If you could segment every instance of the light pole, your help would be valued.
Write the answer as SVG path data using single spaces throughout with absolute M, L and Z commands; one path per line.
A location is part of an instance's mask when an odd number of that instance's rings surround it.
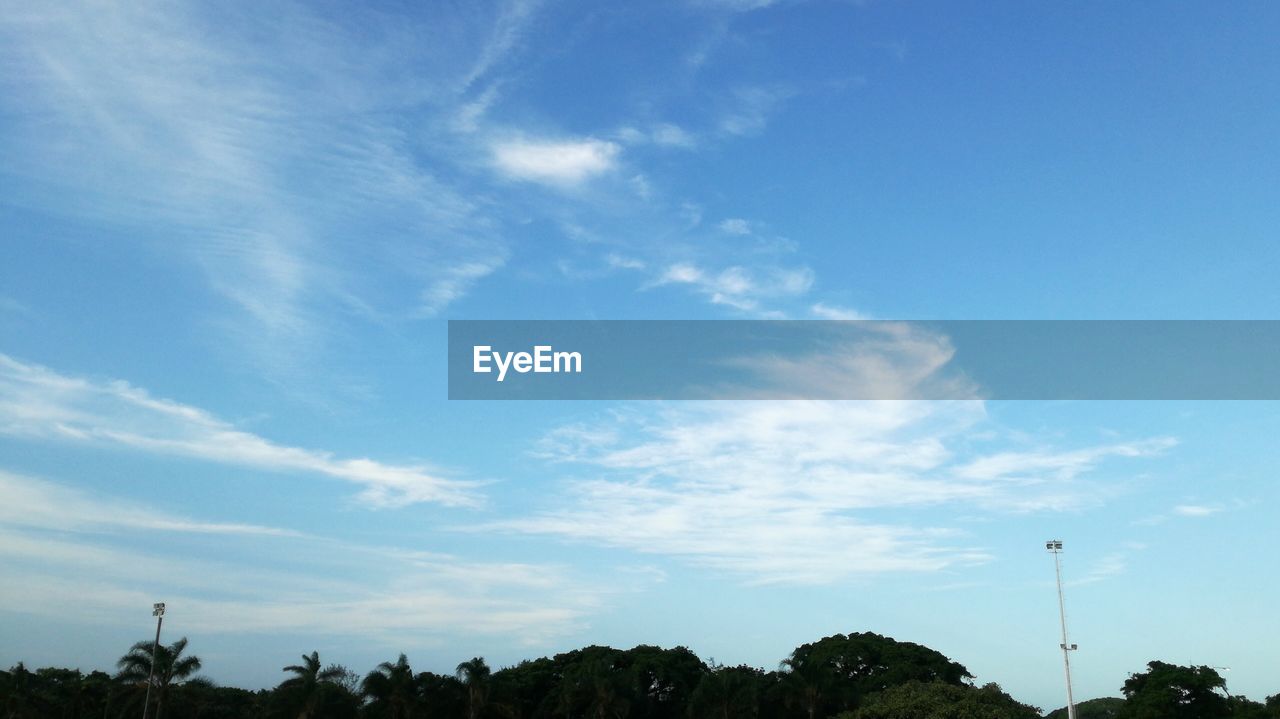
M 150 706 L 150 698 L 156 667 L 158 650 L 158 646 L 165 607 L 165 603 L 162 602 L 153 604 L 153 616 L 157 616 L 157 626 L 155 639 L 154 641 L 149 674 L 144 702 L 144 706 L 143 719 L 148 719 Z
M 1063 652 L 1066 683 L 1068 719 L 1076 719 L 1072 688 L 1069 652 L 1077 649 L 1078 645 L 1068 643 L 1065 615 L 1065 604 L 1062 586 L 1060 563 L 1060 555 L 1063 549 L 1063 544 L 1061 540 L 1051 540 L 1046 542 L 1046 549 L 1054 555 L 1056 579 L 1059 603 L 1062 640 L 1060 646 Z

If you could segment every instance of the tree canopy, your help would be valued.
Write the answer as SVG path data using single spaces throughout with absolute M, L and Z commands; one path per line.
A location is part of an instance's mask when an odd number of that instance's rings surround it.
M 450 673 L 415 672 L 406 654 L 378 665 L 362 678 L 343 666 L 323 663 L 318 652 L 301 655 L 301 662 L 282 667 L 283 676 L 273 689 L 254 691 L 219 686 L 199 675 L 201 659 L 189 653 L 186 639 L 158 647 L 152 693 L 157 716 L 212 719 L 1038 719 L 1040 711 L 1013 698 L 996 684 L 974 685 L 966 667 L 929 647 L 872 633 L 835 634 L 794 649 L 776 670 L 706 663 L 688 648 L 590 646 L 493 670 L 481 656 L 460 661 Z M 30 670 L 22 663 L 0 673 L 0 719 L 132 719 L 139 715 L 151 661 L 151 641 L 138 642 L 121 658 L 117 675 L 58 668 Z M 1223 677 L 1210 667 L 1187 667 L 1155 661 L 1123 683 L 1124 698 L 1094 699 L 1077 704 L 1077 719 L 1280 719 L 1280 694 L 1259 702 L 1228 694 Z M 1049 713 L 1048 719 L 1065 719 L 1065 708 Z
M 925 682 L 912 680 L 905 683 L 892 686 L 868 698 L 860 710 L 839 714 L 837 719 L 1040 719 L 1040 709 L 1016 701 L 993 683 L 980 687 L 952 684 L 939 681 Z

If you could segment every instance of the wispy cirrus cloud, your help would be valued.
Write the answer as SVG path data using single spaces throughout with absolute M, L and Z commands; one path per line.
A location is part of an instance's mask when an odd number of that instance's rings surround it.
M 358 497 L 370 506 L 391 507 L 423 502 L 462 507 L 478 507 L 482 501 L 474 483 L 443 477 L 426 466 L 387 463 L 367 458 L 341 458 L 325 451 L 280 444 L 241 429 L 196 407 L 156 397 L 123 381 L 96 381 L 59 374 L 49 369 L 0 355 L 0 434 L 27 439 L 92 444 L 274 471 L 297 472 L 342 480 L 363 487 Z
M 771 117 L 782 103 L 795 94 L 793 89 L 782 86 L 742 86 L 734 90 L 725 104 L 725 109 L 718 123 L 718 129 L 726 135 L 740 137 L 757 135 L 764 131 Z
M 526 35 L 532 19 L 541 3 L 536 0 L 511 0 L 500 7 L 492 24 L 487 38 L 479 45 L 480 50 L 472 65 L 462 78 L 460 85 L 464 90 L 490 73 L 510 55 L 512 51 Z
M 1203 517 L 1218 513 L 1222 511 L 1221 506 L 1211 505 L 1184 504 L 1175 506 L 1172 511 L 1173 514 L 1184 517 Z
M 730 235 L 747 235 L 751 234 L 752 230 L 750 222 L 741 218 L 727 218 L 716 225 L 720 231 Z
M 389 643 L 402 642 L 406 634 L 417 638 L 488 635 L 514 637 L 524 643 L 543 642 L 578 628 L 612 590 L 585 580 L 559 564 L 469 560 L 449 554 L 356 544 L 286 530 L 176 516 L 145 504 L 0 471 L 0 569 L 24 581 L 4 583 L 0 590 L 0 610 L 51 615 L 72 613 L 81 620 L 127 625 L 135 611 L 162 594 L 188 631 L 278 633 L 301 631 L 320 636 L 359 636 Z M 186 534 L 180 553 L 153 537 L 157 534 Z M 210 554 L 192 553 L 191 548 L 205 543 Z
M 25 113 L 11 116 L 5 135 L 6 173 L 19 179 L 26 203 L 71 213 L 136 240 L 147 253 L 193 265 L 207 277 L 207 287 L 223 306 L 210 319 L 235 337 L 242 354 L 268 368 L 287 370 L 322 350 L 336 329 L 370 313 L 399 318 L 437 310 L 463 293 L 475 279 L 502 266 L 506 253 L 492 211 L 444 177 L 450 169 L 426 160 L 414 129 L 468 101 L 467 88 L 515 48 L 534 5 L 518 1 L 492 19 L 480 13 L 443 28 L 428 15 L 407 21 L 349 8 L 342 23 L 315 9 L 282 5 L 264 11 L 249 6 L 146 2 L 111 8 L 88 3 L 6 10 L 0 18 L 0 33 L 5 39 L 0 84 Z
M 957 475 L 968 479 L 995 480 L 1017 479 L 1032 476 L 1038 476 L 1050 479 L 1071 479 L 1093 468 L 1104 459 L 1111 456 L 1134 457 L 1147 456 L 1158 453 L 1175 445 L 1176 441 L 1171 438 L 1162 438 L 1136 443 L 1124 443 L 1105 445 L 1067 452 L 1040 451 L 1022 452 L 1002 452 L 977 459 L 957 469 Z
M 807 267 L 758 266 L 753 268 L 735 265 L 717 271 L 709 270 L 690 262 L 679 262 L 668 265 L 648 286 L 679 285 L 688 286 L 708 298 L 710 302 L 744 311 L 755 311 L 761 309 L 763 300 L 795 297 L 808 291 L 813 282 L 813 272 Z
M 652 145 L 668 148 L 693 149 L 697 147 L 698 143 L 695 135 L 681 126 L 667 122 L 654 124 L 649 129 L 642 129 L 628 125 L 618 130 L 615 135 L 619 141 L 631 145 Z
M 301 536 L 298 532 L 286 529 L 239 523 L 205 522 L 156 510 L 138 503 L 100 496 L 64 485 L 33 477 L 13 474 L 0 469 L 0 525 L 69 531 L 122 530 L 146 530 L 214 535 Z
M 930 509 L 960 507 L 998 513 L 1071 509 L 1100 501 L 1099 487 L 1076 476 L 1109 457 L 1148 457 L 1170 446 L 1161 440 L 1080 450 L 1037 451 L 1034 460 L 986 462 L 961 449 L 976 430 L 988 429 L 984 402 L 888 402 L 762 401 L 684 405 L 605 418 L 598 423 L 566 426 L 547 435 L 538 453 L 569 473 L 581 467 L 591 477 L 567 480 L 555 504 L 530 517 L 486 525 L 493 530 L 555 536 L 669 556 L 742 576 L 753 582 L 827 583 L 855 574 L 894 571 L 928 571 L 987 560 L 987 550 L 969 544 L 964 533 L 927 514 Z M 1076 481 L 1065 486 L 1058 480 L 1067 471 Z
M 1127 572 L 1132 561 L 1137 554 L 1146 550 L 1148 546 L 1144 543 L 1128 541 L 1121 544 L 1119 548 L 1096 557 L 1090 564 L 1086 565 L 1082 576 L 1066 581 L 1068 585 L 1075 586 L 1092 584 L 1109 580 Z
M 1187 519 L 1194 520 L 1212 516 L 1226 511 L 1227 507 L 1220 503 L 1188 503 L 1176 505 L 1166 512 L 1148 516 L 1135 520 L 1132 524 L 1141 525 L 1157 525 L 1162 524 L 1172 519 Z M 1236 508 L 1240 508 L 1244 503 L 1238 500 L 1234 503 Z

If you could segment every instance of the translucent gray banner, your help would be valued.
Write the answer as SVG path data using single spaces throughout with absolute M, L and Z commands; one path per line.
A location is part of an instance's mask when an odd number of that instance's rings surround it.
M 449 321 L 448 372 L 449 399 L 483 400 L 927 399 L 1280 399 L 1280 321 L 485 321 Z

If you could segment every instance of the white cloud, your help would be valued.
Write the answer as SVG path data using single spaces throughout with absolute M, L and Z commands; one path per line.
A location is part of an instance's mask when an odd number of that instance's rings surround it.
M 81 490 L 35 478 L 17 475 L 0 470 L 0 525 L 68 531 L 83 531 L 117 529 L 212 534 L 275 536 L 301 536 L 296 532 L 285 529 L 237 523 L 211 523 L 174 515 L 135 503 L 94 495 Z
M 855 333 L 833 332 L 826 336 L 820 350 L 803 352 L 766 354 L 733 358 L 726 365 L 748 372 L 747 386 L 711 388 L 712 396 L 757 399 L 981 399 L 980 388 L 964 374 L 947 367 L 956 350 L 946 336 L 906 323 L 885 322 L 860 326 Z
M 769 7 L 775 4 L 778 0 L 696 0 L 697 4 L 724 9 L 736 12 L 746 12 Z
M 778 105 L 794 94 L 791 90 L 782 87 L 751 86 L 735 89 L 728 104 L 728 108 L 719 121 L 719 128 L 723 133 L 733 136 L 749 136 L 756 135 L 763 131 Z
M 819 302 L 812 305 L 810 308 L 811 313 L 818 318 L 828 320 L 841 320 L 845 321 L 862 320 L 869 320 L 869 316 L 855 309 L 848 308 L 831 305 Z
M 496 168 L 505 175 L 514 179 L 560 185 L 574 185 L 594 176 L 610 171 L 615 167 L 620 148 L 616 143 L 589 138 L 578 140 L 511 140 L 495 143 L 492 148 L 492 155 Z
M 680 262 L 668 265 L 648 286 L 677 285 L 689 285 L 713 303 L 727 306 L 744 311 L 754 311 L 761 310 L 761 300 L 796 296 L 808 291 L 813 281 L 813 272 L 808 268 L 761 267 L 750 269 L 740 266 L 731 266 L 716 272 L 709 272 L 692 263 Z
M 752 233 L 751 225 L 747 220 L 739 218 L 729 218 L 722 221 L 718 224 L 718 228 L 724 233 L 732 235 L 748 235 Z
M 656 126 L 651 133 L 652 141 L 657 145 L 669 147 L 688 148 L 696 147 L 696 139 L 688 132 L 675 124 L 666 123 Z
M 445 478 L 422 466 L 385 463 L 366 458 L 338 458 L 328 452 L 279 444 L 240 429 L 198 408 L 151 396 L 145 391 L 121 381 L 97 382 L 63 375 L 0 355 L 0 434 L 24 438 L 111 446 L 158 454 L 275 471 L 299 472 L 344 480 L 364 487 L 359 497 L 372 506 L 399 506 L 419 502 L 432 502 L 452 506 L 477 506 L 481 500 L 472 483 Z
M 758 582 L 826 583 L 854 574 L 888 571 L 928 571 L 985 560 L 987 552 L 966 542 L 964 534 L 912 513 L 945 506 L 951 515 L 957 506 L 996 512 L 1078 507 L 1101 501 L 1098 487 L 1081 479 L 1067 485 L 1045 482 L 1067 464 L 1085 470 L 1078 460 L 1050 461 L 1051 451 L 1040 452 L 1045 475 L 1029 470 L 1018 480 L 970 469 L 984 464 L 959 450 L 987 420 L 983 402 L 787 402 L 715 402 L 666 406 L 552 431 L 540 446 L 541 456 L 554 458 L 568 470 L 583 466 L 590 478 L 569 480 L 540 514 L 490 525 L 488 529 L 557 536 L 679 558 L 693 564 L 728 571 Z M 1110 448 L 1063 451 L 1068 457 L 1142 456 Z
M 1160 438 L 1141 442 L 1113 444 L 1066 452 L 1046 450 L 1027 452 L 1002 452 L 977 459 L 957 469 L 957 474 L 968 479 L 991 480 L 1012 480 L 1035 477 L 1057 480 L 1068 480 L 1093 469 L 1103 460 L 1109 457 L 1140 457 L 1158 454 L 1177 444 L 1172 438 Z
M 611 253 L 605 256 L 605 263 L 611 268 L 617 269 L 638 270 L 643 270 L 647 266 L 645 262 L 636 258 Z
M 487 261 L 478 261 L 459 264 L 455 266 L 442 268 L 438 276 L 430 280 L 422 292 L 422 310 L 425 314 L 434 315 L 468 292 L 477 281 L 487 276 L 504 263 L 504 258 L 495 257 Z
M 1197 505 L 1186 504 L 1175 506 L 1172 511 L 1174 515 L 1185 517 L 1202 517 L 1211 515 L 1222 511 L 1222 508 L 1217 506 Z
M 652 144 L 662 147 L 688 149 L 696 147 L 697 143 L 696 138 L 689 132 L 677 125 L 670 123 L 663 123 L 652 126 L 648 131 L 639 129 L 633 126 L 624 126 L 615 133 L 616 138 L 621 142 L 630 145 Z

